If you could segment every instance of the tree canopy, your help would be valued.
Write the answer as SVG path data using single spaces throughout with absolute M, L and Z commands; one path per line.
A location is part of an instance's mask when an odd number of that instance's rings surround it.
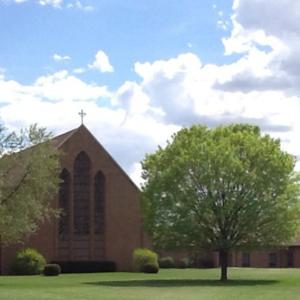
M 294 240 L 299 228 L 299 176 L 294 172 L 295 158 L 291 155 L 281 150 L 280 141 L 273 139 L 268 135 L 262 135 L 258 127 L 250 125 L 236 124 L 237 125 L 222 126 L 211 129 L 199 125 L 183 129 L 173 136 L 165 148 L 160 148 L 153 154 L 147 155 L 142 163 L 144 184 L 143 189 L 142 205 L 146 230 L 150 233 L 154 245 L 159 249 L 208 250 L 219 251 L 222 269 L 221 280 L 227 280 L 227 260 L 228 252 L 234 250 L 247 250 L 286 245 Z
M 6 243 L 10 243 L 20 241 L 25 235 L 35 231 L 41 222 L 57 213 L 51 201 L 57 190 L 59 181 L 58 177 L 59 167 L 59 152 L 52 145 L 50 141 L 51 134 L 47 132 L 45 128 L 40 128 L 36 125 L 33 125 L 28 128 L 18 133 L 14 132 L 8 133 L 4 127 L 0 127 L 0 232 L 1 242 Z

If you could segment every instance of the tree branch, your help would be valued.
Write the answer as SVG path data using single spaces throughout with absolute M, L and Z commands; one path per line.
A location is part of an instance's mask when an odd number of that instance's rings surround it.
M 30 172 L 30 171 L 28 168 L 27 171 L 24 173 L 19 182 L 15 187 L 5 198 L 1 200 L 1 205 L 6 204 L 8 201 L 10 199 L 19 191 L 21 187 L 25 182 L 26 179 Z

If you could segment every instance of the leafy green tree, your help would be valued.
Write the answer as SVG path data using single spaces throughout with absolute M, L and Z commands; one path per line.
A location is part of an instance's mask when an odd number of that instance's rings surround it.
M 256 126 L 237 124 L 238 125 L 222 126 L 211 129 L 204 126 L 195 126 L 184 129 L 175 134 L 165 148 L 160 148 L 153 154 L 147 155 L 142 164 L 144 181 L 142 203 L 145 226 L 152 237 L 154 245 L 159 249 L 210 250 L 219 252 L 221 271 L 221 280 L 227 280 L 228 253 L 233 250 L 247 250 L 286 245 L 294 239 L 299 229 L 299 176 L 294 172 L 295 158 L 289 154 L 281 150 L 279 140 L 272 139 L 269 135 L 262 135 Z
M 7 133 L 4 127 L 0 127 L 0 232 L 1 242 L 6 243 L 21 241 L 25 234 L 29 234 L 35 231 L 40 223 L 46 219 L 51 217 L 57 213 L 51 201 L 57 191 L 59 180 L 59 153 L 52 145 L 50 140 L 51 134 L 47 133 L 46 128 L 38 128 L 37 125 L 33 125 L 29 129 L 18 132 Z

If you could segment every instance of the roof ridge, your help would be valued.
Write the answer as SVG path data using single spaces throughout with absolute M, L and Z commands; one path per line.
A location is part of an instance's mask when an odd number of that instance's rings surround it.
M 51 140 L 56 148 L 60 148 L 63 144 L 77 132 L 81 129 L 82 129 L 86 130 L 91 137 L 98 145 L 102 150 L 109 158 L 110 160 L 117 168 L 129 181 L 140 193 L 140 189 L 130 177 L 127 173 L 113 157 L 100 142 L 91 132 L 86 126 L 82 124 L 82 125 L 77 128 L 74 129 L 62 134 L 55 137 Z
M 86 130 L 91 137 L 98 145 L 109 158 L 111 161 L 117 168 L 129 181 L 134 187 L 135 188 L 140 192 L 140 189 L 131 178 L 127 173 L 115 159 L 102 144 L 92 133 L 86 126 L 82 125 L 78 128 L 78 129 L 82 127 Z
M 70 138 L 80 127 L 79 127 L 77 128 L 76 128 L 61 134 L 52 138 L 51 140 L 53 143 L 55 147 L 60 148 L 60 146 Z

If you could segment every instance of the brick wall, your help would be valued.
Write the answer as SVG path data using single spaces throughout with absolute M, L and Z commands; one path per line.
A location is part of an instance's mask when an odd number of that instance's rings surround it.
M 132 253 L 134 249 L 143 245 L 143 234 L 141 226 L 141 220 L 139 202 L 140 193 L 138 189 L 124 172 L 85 127 L 81 125 L 60 147 L 64 152 L 61 162 L 62 169 L 67 169 L 70 174 L 70 221 L 69 225 L 71 234 L 71 239 L 64 244 L 66 251 L 63 253 L 57 251 L 59 242 L 58 235 L 58 219 L 49 223 L 41 225 L 39 231 L 25 240 L 24 244 L 13 245 L 2 249 L 1 264 L 3 274 L 8 273 L 13 258 L 17 249 L 27 246 L 34 247 L 44 255 L 48 261 L 85 259 L 86 260 L 111 260 L 116 262 L 118 270 L 124 271 L 130 270 Z M 73 207 L 72 203 L 74 197 L 73 184 L 73 172 L 74 160 L 81 151 L 85 152 L 91 161 L 90 176 L 90 219 L 91 229 L 88 235 L 75 238 L 73 234 L 74 230 L 73 225 Z M 93 227 L 94 221 L 94 216 L 93 212 L 94 204 L 94 178 L 99 170 L 105 175 L 105 217 L 104 232 L 101 236 L 94 233 Z M 58 196 L 53 201 L 53 206 L 58 207 Z M 78 255 L 78 251 L 83 251 L 82 256 Z

